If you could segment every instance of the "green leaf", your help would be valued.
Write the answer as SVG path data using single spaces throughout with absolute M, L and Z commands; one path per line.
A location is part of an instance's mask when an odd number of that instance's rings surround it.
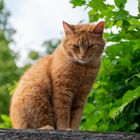
M 123 21 L 124 20 L 119 20 L 116 22 L 116 26 L 119 27 L 122 25 Z
M 123 104 L 119 107 L 114 108 L 110 110 L 109 115 L 111 118 L 115 120 L 115 119 L 123 110 L 128 103 L 125 103 Z
M 114 0 L 116 6 L 121 9 L 122 8 L 124 8 L 127 1 L 128 0 Z
M 70 0 L 70 3 L 72 3 L 74 7 L 79 6 L 80 6 L 86 3 L 86 1 L 84 0 Z
M 139 14 L 138 14 L 140 18 L 140 0 L 138 0 L 138 8 Z
M 90 20 L 88 21 L 93 22 L 94 22 L 98 21 L 99 17 L 99 14 L 97 13 L 94 15 L 89 13 L 88 15 Z
M 7 128 L 4 124 L 0 123 L 0 128 Z
M 90 128 L 90 130 L 97 131 L 97 125 L 92 125 Z
M 95 109 L 96 108 L 92 105 L 94 104 L 88 103 L 87 103 L 85 107 L 84 113 L 87 114 L 88 114 L 92 113 Z
M 136 74 L 135 74 L 129 78 L 125 80 L 126 85 L 130 79 L 131 80 L 135 77 L 140 78 L 140 73 Z
M 1 118 L 4 122 L 11 123 L 11 122 L 10 118 L 6 115 L 2 114 L 1 117 Z
M 140 25 L 140 23 L 139 19 L 133 18 L 129 20 L 129 23 L 133 25 Z
M 137 76 L 139 79 L 140 77 L 140 73 L 134 75 Z
M 86 117 L 86 122 L 85 120 L 82 124 L 82 126 L 88 130 L 93 130 L 97 129 L 96 123 L 98 123 L 101 119 L 103 116 L 102 117 L 102 112 L 97 110 L 95 111 Z M 95 128 L 95 126 L 96 126 L 96 127 Z M 93 127 L 94 127 L 94 128 L 93 129 Z
M 0 11 L 4 8 L 4 4 L 3 0 L 0 0 Z
M 123 98 L 123 103 L 128 103 L 128 104 L 140 97 L 140 87 L 139 85 L 136 89 L 127 91 L 124 95 Z
M 121 66 L 125 66 L 129 67 L 131 65 L 131 61 L 128 56 L 127 57 L 121 58 L 119 62 Z
M 133 101 L 139 98 L 140 96 L 140 86 L 136 88 L 137 89 L 127 91 L 124 95 L 123 97 L 122 104 L 121 106 L 117 107 L 114 108 L 110 111 L 109 116 L 114 119 L 123 111 L 125 107 Z
M 96 124 L 102 117 L 102 112 L 100 111 L 96 111 L 93 113 L 92 120 L 89 121 L 93 124 Z
M 0 123 L 0 128 L 11 128 L 12 127 L 10 118 L 9 117 L 9 116 L 3 114 L 2 113 L 1 118 L 3 121 L 4 122 Z
M 102 0 L 98 0 L 98 2 L 95 0 L 91 0 L 88 5 L 90 7 L 94 9 L 95 10 L 99 10 L 100 7 L 102 3 Z
M 130 127 L 130 130 L 134 130 L 139 127 L 139 124 L 137 123 L 133 123 L 135 124 L 132 124 L 128 127 Z
M 98 131 L 107 131 L 108 130 L 108 126 L 104 124 L 102 124 L 98 129 Z
M 35 51 L 31 51 L 28 56 L 30 58 L 33 60 L 37 60 L 35 59 L 39 58 L 39 53 Z
M 136 27 L 134 26 L 130 26 L 128 29 L 128 31 L 132 31 L 135 30 Z

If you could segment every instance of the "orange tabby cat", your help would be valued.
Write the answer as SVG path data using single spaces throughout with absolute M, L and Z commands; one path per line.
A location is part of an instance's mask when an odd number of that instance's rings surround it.
M 78 130 L 80 122 L 85 102 L 86 102 L 87 96 L 97 75 L 99 69 L 101 57 L 102 53 L 104 49 L 105 43 L 102 37 L 104 26 L 104 22 L 102 21 L 95 25 L 91 24 L 85 24 L 71 25 L 63 21 L 64 32 L 65 30 L 65 36 L 62 42 L 52 55 L 47 56 L 42 58 L 38 61 L 30 68 L 26 72 L 21 79 L 17 88 L 12 98 L 11 102 L 10 113 L 12 124 L 14 128 L 30 128 L 53 129 L 60 129 L 67 130 L 71 129 Z

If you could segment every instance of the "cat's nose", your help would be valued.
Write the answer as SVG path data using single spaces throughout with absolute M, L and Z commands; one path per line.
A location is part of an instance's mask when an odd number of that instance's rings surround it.
M 85 54 L 81 55 L 78 57 L 82 60 L 83 60 L 87 57 L 86 56 Z
M 80 50 L 79 59 L 84 60 L 86 58 L 87 54 L 87 50 L 85 48 L 81 47 L 80 46 Z

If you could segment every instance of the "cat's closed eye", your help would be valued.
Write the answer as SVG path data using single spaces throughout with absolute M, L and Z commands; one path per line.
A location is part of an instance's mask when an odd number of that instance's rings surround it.
M 92 44 L 87 47 L 90 48 L 94 47 L 95 44 Z
M 92 44 L 88 46 L 88 49 L 92 48 L 95 47 L 93 48 L 100 46 L 97 44 Z
M 90 44 L 92 45 L 87 46 L 88 49 L 93 47 L 97 47 L 99 45 L 95 44 Z M 72 46 L 77 49 L 81 48 L 80 47 L 79 45 L 73 44 Z
M 77 45 L 73 44 L 74 49 L 75 48 L 79 48 L 79 45 Z

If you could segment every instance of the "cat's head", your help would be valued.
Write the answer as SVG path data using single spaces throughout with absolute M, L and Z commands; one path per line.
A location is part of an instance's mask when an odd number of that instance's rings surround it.
M 64 37 L 62 48 L 67 58 L 73 61 L 78 62 L 82 64 L 88 63 L 89 62 L 98 57 L 100 57 L 104 49 L 105 43 L 104 39 L 102 38 L 104 27 L 104 22 L 102 21 L 97 24 L 85 24 L 71 25 L 65 22 L 63 22 L 63 26 L 65 33 L 65 39 Z

